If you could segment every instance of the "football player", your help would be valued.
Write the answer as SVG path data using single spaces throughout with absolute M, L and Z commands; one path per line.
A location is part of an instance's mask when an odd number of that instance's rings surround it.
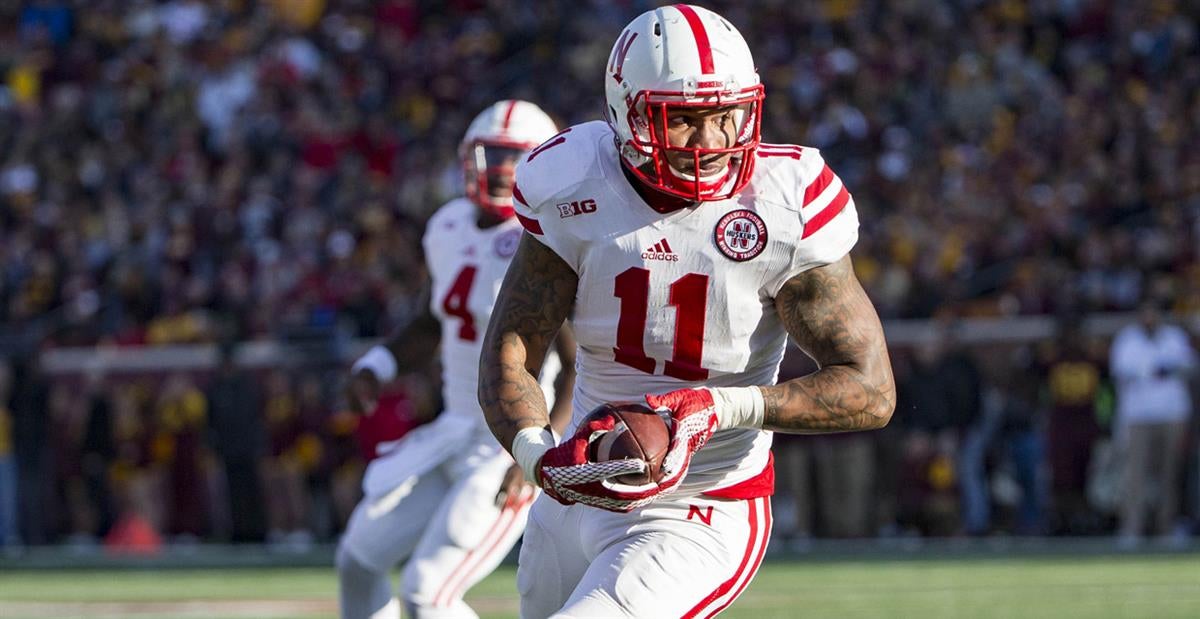
M 444 412 L 429 424 L 415 429 L 391 445 L 378 446 L 379 457 L 369 463 L 363 479 L 364 497 L 354 510 L 337 552 L 341 616 L 350 619 L 399 618 L 401 603 L 411 617 L 476 617 L 462 599 L 464 592 L 494 569 L 520 536 L 536 491 L 485 427 L 476 395 L 480 348 L 498 288 L 523 232 L 514 218 L 512 199 L 514 164 L 558 129 L 550 118 L 533 103 L 507 99 L 491 106 L 473 120 L 460 144 L 466 182 L 466 196 L 443 205 L 428 221 L 422 245 L 432 282 L 431 315 L 417 319 L 385 345 L 376 346 L 355 362 L 347 391 L 353 409 L 369 410 L 377 403 L 380 385 L 432 362 L 432 346 L 421 344 L 439 330 Z M 564 329 L 561 361 L 548 358 L 544 375 L 558 376 L 555 418 L 564 426 L 569 418 L 569 392 L 573 374 L 574 343 Z M 393 598 L 388 572 L 401 561 L 406 561 L 400 599 Z
M 770 448 L 772 432 L 811 433 L 875 429 L 888 423 L 895 405 L 894 382 L 880 322 L 853 271 L 848 253 L 857 240 L 858 218 L 850 193 L 813 147 L 760 143 L 763 91 L 749 48 L 737 29 L 723 17 L 700 7 L 673 4 L 644 13 L 627 26 L 612 49 L 605 75 L 606 121 L 571 126 L 535 149 L 518 166 L 515 194 L 518 218 L 527 230 L 502 286 L 483 346 L 479 398 L 493 432 L 545 494 L 534 504 L 521 552 L 518 585 L 524 617 L 710 617 L 724 610 L 745 590 L 763 558 L 771 528 L 770 501 L 774 480 Z M 562 321 L 571 310 L 579 354 L 572 426 L 602 402 L 642 398 L 671 417 L 671 441 L 659 482 L 633 488 L 613 481 L 614 466 L 588 462 L 588 441 L 613 421 L 601 419 L 571 429 L 557 447 L 536 382 L 536 370 Z M 821 367 L 812 375 L 775 385 L 789 334 Z

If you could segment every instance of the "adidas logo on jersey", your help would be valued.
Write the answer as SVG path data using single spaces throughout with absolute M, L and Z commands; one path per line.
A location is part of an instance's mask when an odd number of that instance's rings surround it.
M 678 261 L 679 257 L 671 248 L 667 240 L 664 237 L 662 240 L 644 251 L 641 257 L 645 260 Z

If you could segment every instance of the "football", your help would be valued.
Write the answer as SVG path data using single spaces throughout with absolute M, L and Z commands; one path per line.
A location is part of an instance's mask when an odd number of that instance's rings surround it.
M 661 481 L 662 477 L 661 467 L 669 445 L 669 430 L 665 419 L 642 402 L 614 402 L 599 406 L 589 414 L 589 418 L 602 415 L 613 415 L 618 419 L 614 429 L 597 438 L 589 446 L 589 459 L 594 462 L 601 462 L 624 459 L 640 459 L 647 463 L 647 468 L 644 473 L 624 475 L 613 478 L 616 482 L 631 485 L 639 485 Z

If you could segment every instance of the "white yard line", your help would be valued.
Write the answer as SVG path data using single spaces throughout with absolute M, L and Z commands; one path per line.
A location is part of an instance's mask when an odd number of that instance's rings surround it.
M 338 609 L 336 600 L 256 600 L 250 599 L 236 600 L 221 600 L 56 602 L 30 601 L 0 601 L 0 616 L 4 619 L 63 619 L 72 618 L 103 619 L 123 619 L 129 617 L 211 618 L 258 619 L 265 617 L 336 616 Z M 469 603 L 477 611 L 485 613 L 516 612 L 519 605 L 515 599 L 488 597 L 472 599 Z
M 338 612 L 335 600 L 189 600 L 183 601 L 110 602 L 0 602 L 0 615 L 8 619 L 39 619 L 77 617 L 86 617 L 90 619 L 117 619 L 125 617 L 182 617 L 187 618 L 218 617 L 240 618 L 281 617 L 300 615 L 317 615 L 334 616 Z

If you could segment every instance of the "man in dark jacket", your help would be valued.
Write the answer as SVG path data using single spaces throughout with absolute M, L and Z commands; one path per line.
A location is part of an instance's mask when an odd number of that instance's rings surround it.
M 221 356 L 218 371 L 208 389 L 210 435 L 213 449 L 222 460 L 227 483 L 233 542 L 261 542 L 266 538 L 259 471 L 259 465 L 265 453 L 266 442 L 259 390 L 251 375 L 235 366 L 232 347 L 226 346 L 221 348 Z

